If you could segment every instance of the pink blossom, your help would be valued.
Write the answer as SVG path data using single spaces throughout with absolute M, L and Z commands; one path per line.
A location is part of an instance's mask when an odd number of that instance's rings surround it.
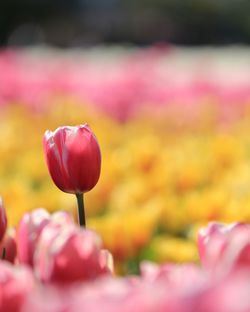
M 222 272 L 227 272 L 234 268 L 244 267 L 250 269 L 250 225 L 241 223 L 234 223 L 227 225 L 222 224 L 213 222 L 208 224 L 207 228 L 201 229 L 198 236 L 198 248 L 202 265 L 206 268 L 210 270 L 218 270 Z
M 84 230 L 77 227 L 69 226 L 59 229 L 54 225 L 50 223 L 44 230 L 39 240 L 35 257 L 35 271 L 40 280 L 47 282 L 65 283 L 95 279 L 97 277 L 104 274 L 111 274 L 113 269 L 112 257 L 108 252 L 101 249 L 102 245 L 100 237 L 95 232 L 88 230 Z
M 65 126 L 57 128 L 54 132 L 47 130 L 44 135 L 43 142 L 44 148 L 44 152 L 49 172 L 53 181 L 59 189 L 65 192 L 77 194 L 80 193 L 84 193 L 90 191 L 95 186 L 99 179 L 101 168 L 101 154 L 98 142 L 95 136 L 87 124 L 77 126 Z
M 27 268 L 21 267 L 16 267 L 3 261 L 0 261 L 0 312 L 17 312 L 21 311 L 22 306 L 25 301 L 27 296 L 30 292 L 34 286 L 34 282 L 33 277 L 31 273 Z
M 62 225 L 69 224 L 73 224 L 73 220 L 68 213 L 62 211 L 54 213 L 52 216 L 43 208 L 39 208 L 30 213 L 26 213 L 22 218 L 18 226 L 17 231 L 17 253 L 19 262 L 27 264 L 33 267 L 33 259 L 39 237 L 43 231 L 44 227 L 50 223 L 56 224 L 59 229 Z
M 201 270 L 197 265 L 193 264 L 184 264 L 180 265 L 176 264 L 165 264 L 159 265 L 154 263 L 148 262 L 142 262 L 140 267 L 142 279 L 147 282 L 151 282 L 164 281 L 164 283 L 173 289 L 181 289 L 190 288 L 190 280 L 193 284 L 193 288 L 198 288 L 202 284 L 203 284 L 206 279 L 206 273 Z

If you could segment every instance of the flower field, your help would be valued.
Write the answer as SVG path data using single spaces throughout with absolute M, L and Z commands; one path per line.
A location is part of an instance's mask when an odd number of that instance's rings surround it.
M 0 147 L 0 193 L 4 200 L 10 225 L 17 225 L 24 212 L 43 207 L 50 211 L 65 210 L 75 213 L 76 201 L 72 196 L 61 192 L 54 186 L 48 174 L 42 151 L 42 136 L 46 129 L 54 129 L 59 126 L 88 123 L 98 138 L 102 154 L 102 166 L 100 179 L 96 187 L 85 196 L 87 220 L 87 227 L 96 231 L 102 238 L 105 246 L 114 256 L 116 273 L 138 272 L 140 260 L 152 260 L 159 263 L 172 262 L 199 262 L 196 244 L 197 232 L 199 228 L 214 220 L 222 222 L 250 222 L 250 94 L 248 50 L 241 49 L 197 51 L 172 47 L 160 47 L 142 50 L 105 49 L 101 50 L 65 52 L 51 50 L 5 51 L 0 52 L 0 127 L 2 135 Z
M 140 50 L 113 48 L 104 48 L 82 51 L 61 52 L 54 50 L 38 50 L 0 51 L 0 192 L 5 204 L 9 227 L 17 227 L 17 259 L 13 247 L 9 247 L 9 233 L 5 235 L 6 260 L 31 266 L 33 271 L 20 267 L 18 273 L 1 261 L 2 270 L 18 288 L 22 288 L 22 275 L 31 281 L 17 297 L 22 301 L 30 291 L 33 295 L 26 300 L 21 310 L 14 309 L 10 311 L 80 311 L 81 297 L 85 298 L 85 311 L 97 311 L 101 302 L 104 311 L 117 311 L 119 304 L 124 303 L 124 311 L 195 311 L 248 312 L 250 308 L 245 292 L 249 290 L 249 260 L 250 184 L 250 86 L 248 49 L 205 49 L 201 50 L 183 49 L 168 46 Z M 102 161 L 100 178 L 96 186 L 85 195 L 86 227 L 95 231 L 77 229 L 69 215 L 61 210 L 68 212 L 77 220 L 76 199 L 72 195 L 59 191 L 49 176 L 44 157 L 42 140 L 45 130 L 67 125 L 82 125 L 86 123 L 90 126 L 99 142 Z M 72 251 L 68 239 L 85 241 L 95 248 L 95 256 L 86 260 L 91 272 L 72 271 L 73 262 L 63 271 L 60 251 L 57 258 L 46 258 L 57 246 L 52 240 L 62 241 L 56 236 L 64 225 L 69 230 L 63 232 L 64 252 L 76 254 L 74 265 L 80 265 L 80 248 Z M 117 275 L 140 272 L 141 276 L 112 278 L 111 253 L 114 260 L 114 270 Z M 67 307 L 74 301 L 74 309 L 63 310 L 59 297 L 67 290 L 69 294 L 64 303 Z M 214 302 L 232 292 L 231 304 L 224 302 L 218 307 Z M 74 280 L 91 282 L 87 291 L 85 284 L 73 285 Z M 50 308 L 41 300 L 45 293 L 54 309 Z M 30 212 L 30 225 L 26 225 L 24 212 Z M 66 281 L 66 290 L 53 286 Z M 49 286 L 37 286 L 33 275 L 41 282 Z M 29 242 L 32 231 L 36 234 L 34 243 Z M 88 280 L 99 275 L 106 275 L 92 282 Z M 97 242 L 100 237 L 103 242 L 103 250 Z M 228 226 L 210 222 L 233 223 Z M 133 310 L 133 301 L 141 308 Z M 197 249 L 197 232 L 203 227 L 199 235 Z M 165 263 L 182 263 L 182 266 Z M 197 287 L 190 284 L 193 279 Z

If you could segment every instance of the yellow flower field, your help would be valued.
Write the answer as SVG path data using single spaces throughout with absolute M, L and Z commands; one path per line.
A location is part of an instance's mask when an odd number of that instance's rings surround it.
M 136 257 L 145 247 L 149 248 L 154 259 L 160 261 L 194 261 L 198 258 L 192 242 L 195 238 L 196 227 L 210 220 L 231 221 L 250 221 L 250 159 L 249 155 L 250 137 L 250 119 L 247 115 L 238 122 L 221 127 L 209 122 L 205 127 L 202 119 L 194 127 L 174 125 L 170 128 L 164 122 L 164 118 L 142 116 L 125 124 L 121 124 L 99 113 L 85 110 L 81 107 L 67 102 L 52 107 L 47 113 L 37 114 L 17 105 L 10 106 L 2 111 L 0 124 L 3 140 L 0 146 L 1 161 L 0 166 L 0 189 L 6 205 L 9 219 L 12 225 L 16 225 L 23 212 L 42 206 L 51 211 L 59 209 L 71 210 L 75 214 L 76 204 L 74 196 L 61 192 L 55 187 L 48 174 L 44 160 L 41 139 L 46 128 L 51 129 L 64 124 L 80 124 L 87 121 L 95 132 L 100 142 L 102 153 L 102 171 L 100 181 L 94 190 L 86 194 L 87 225 L 100 233 L 106 245 L 119 261 Z

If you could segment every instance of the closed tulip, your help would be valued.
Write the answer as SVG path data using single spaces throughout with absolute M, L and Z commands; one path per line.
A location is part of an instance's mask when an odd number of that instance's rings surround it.
M 73 127 L 68 126 L 60 127 L 53 132 L 49 131 L 46 131 L 43 139 L 45 155 L 49 171 L 52 179 L 58 188 L 65 192 L 75 194 L 88 192 L 95 186 L 99 179 L 101 166 L 101 155 L 99 145 L 93 133 L 87 125 L 81 125 Z

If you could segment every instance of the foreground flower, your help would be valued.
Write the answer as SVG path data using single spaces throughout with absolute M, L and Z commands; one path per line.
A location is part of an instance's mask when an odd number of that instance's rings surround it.
M 0 311 L 17 312 L 21 311 L 22 306 L 27 296 L 34 287 L 34 279 L 31 273 L 27 268 L 23 267 L 16 267 L 6 262 L 0 261 L 0 294 L 1 292 L 0 301 Z
M 84 207 L 82 194 L 91 190 L 95 186 L 99 179 L 101 167 L 101 154 L 99 145 L 93 133 L 87 125 L 83 125 L 72 127 L 68 126 L 60 127 L 53 132 L 46 130 L 43 141 L 46 160 L 51 177 L 58 188 L 65 192 L 76 194 L 78 202 L 80 224 L 85 225 Z
M 56 212 L 51 216 L 44 208 L 39 208 L 30 213 L 26 213 L 21 220 L 18 227 L 17 232 L 17 243 L 18 259 L 20 263 L 29 264 L 27 265 L 33 266 L 33 261 L 34 255 L 39 238 L 43 230 L 47 225 L 51 223 L 56 224 L 58 229 L 65 225 L 73 224 L 73 220 L 68 213 L 61 211 Z
M 238 268 L 250 268 L 250 224 L 234 223 L 227 225 L 215 222 L 211 222 L 207 227 L 200 230 L 198 237 L 198 246 L 201 262 L 204 267 L 212 271 L 226 273 Z
M 52 223 L 45 227 L 39 241 L 35 258 L 35 271 L 40 280 L 46 282 L 67 283 L 71 282 L 91 280 L 104 274 L 111 274 L 113 270 L 112 256 L 110 255 L 108 251 L 101 249 L 101 241 L 99 236 L 95 232 L 88 230 L 83 230 L 73 226 L 66 226 L 63 228 L 59 228 L 54 224 Z

